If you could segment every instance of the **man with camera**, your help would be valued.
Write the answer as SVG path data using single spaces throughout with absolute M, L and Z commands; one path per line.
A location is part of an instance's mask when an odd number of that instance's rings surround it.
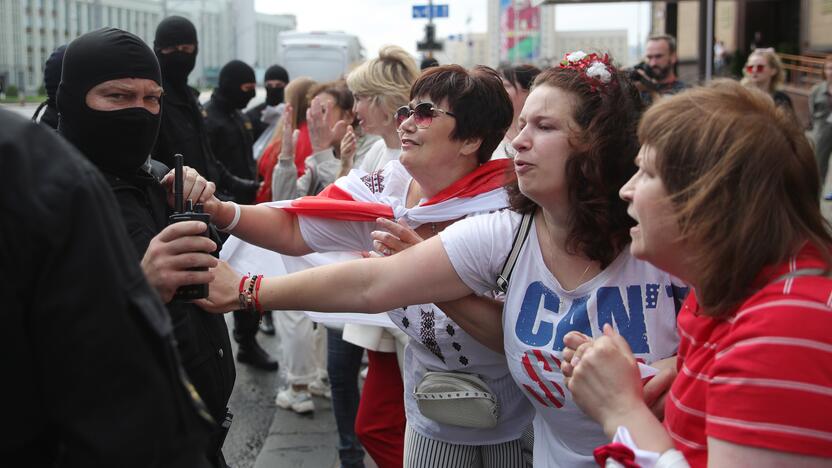
M 647 38 L 645 60 L 633 67 L 630 77 L 640 91 L 645 104 L 649 107 L 659 96 L 675 94 L 686 88 L 686 84 L 678 79 L 676 72 L 676 67 L 678 60 L 676 52 L 676 39 L 670 35 L 657 35 Z

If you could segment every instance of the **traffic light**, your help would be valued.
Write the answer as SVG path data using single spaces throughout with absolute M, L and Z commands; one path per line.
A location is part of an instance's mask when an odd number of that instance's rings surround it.
M 443 50 L 443 42 L 437 42 L 435 38 L 435 25 L 431 23 L 425 24 L 425 37 L 423 41 L 417 41 L 417 51 L 439 51 Z

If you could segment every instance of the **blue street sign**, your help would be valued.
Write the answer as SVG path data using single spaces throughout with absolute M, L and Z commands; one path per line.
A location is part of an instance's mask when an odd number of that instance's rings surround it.
M 430 10 L 429 5 L 412 5 L 412 18 L 417 19 L 426 19 L 430 17 Z M 433 5 L 433 18 L 447 18 L 449 15 L 449 5 Z

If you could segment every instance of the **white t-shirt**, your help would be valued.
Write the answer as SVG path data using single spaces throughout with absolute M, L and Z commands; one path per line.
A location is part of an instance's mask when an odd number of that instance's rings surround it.
M 469 335 L 438 308 L 431 304 L 422 304 L 389 311 L 390 319 L 411 338 L 405 351 L 404 368 L 405 407 L 408 424 L 411 428 L 426 437 L 451 443 L 467 445 L 481 445 L 502 443 L 520 438 L 524 430 L 532 421 L 534 410 L 513 381 L 506 364 L 506 357 L 489 349 Z M 412 393 L 426 371 L 456 371 L 477 374 L 487 383 L 496 396 L 500 407 L 498 425 L 492 429 L 474 429 L 440 424 L 421 415 Z M 373 250 L 370 234 L 377 226 L 371 222 L 348 222 L 301 216 L 299 222 L 302 236 L 309 247 L 316 251 L 351 250 Z M 404 201 L 412 178 L 401 166 L 385 167 L 381 194 Z
M 350 323 L 344 325 L 343 340 L 370 350 L 382 352 L 395 352 L 402 345 L 397 346 L 397 337 L 392 334 L 386 328 Z M 376 138 L 367 149 L 359 148 L 356 152 L 354 166 L 367 173 L 382 169 L 387 163 L 393 160 L 398 160 L 401 152 L 401 148 L 388 148 L 382 138 L 372 135 L 367 135 L 367 138 Z M 401 367 L 403 367 L 403 353 L 396 352 Z M 362 248 L 361 250 L 372 250 Z
M 516 150 L 512 147 L 511 140 L 504 138 L 499 144 L 492 154 L 491 160 L 511 158 L 513 159 L 516 154 Z
M 627 248 L 599 275 L 571 291 L 564 290 L 544 264 L 533 222 L 532 227 L 511 275 L 503 313 L 504 346 L 509 368 L 516 383 L 536 409 L 534 455 L 535 467 L 595 467 L 592 453 L 595 448 L 609 442 L 599 425 L 582 413 L 572 400 L 559 368 L 563 347 L 563 335 L 575 329 L 590 336 L 601 336 L 603 324 L 610 323 L 627 340 L 637 357 L 648 363 L 674 355 L 679 344 L 676 329 L 676 297 L 681 294 L 682 283 L 647 263 L 633 258 Z M 479 294 L 491 291 L 507 257 L 522 216 L 508 209 L 499 212 L 471 217 L 457 222 L 440 233 L 443 245 L 456 272 L 465 284 Z
M 383 139 L 378 139 L 367 152 L 360 164 L 360 169 L 368 173 L 381 169 L 389 162 L 393 160 L 398 160 L 401 153 L 401 148 L 388 148 Z

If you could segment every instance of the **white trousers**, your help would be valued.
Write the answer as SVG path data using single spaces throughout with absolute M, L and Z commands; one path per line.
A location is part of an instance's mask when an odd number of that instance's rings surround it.
M 315 326 L 314 322 L 302 311 L 274 311 L 273 316 L 276 333 L 280 341 L 280 360 L 281 368 L 286 371 L 287 383 L 297 385 L 303 385 L 308 384 L 317 378 L 326 376 L 326 328 L 321 325 Z

